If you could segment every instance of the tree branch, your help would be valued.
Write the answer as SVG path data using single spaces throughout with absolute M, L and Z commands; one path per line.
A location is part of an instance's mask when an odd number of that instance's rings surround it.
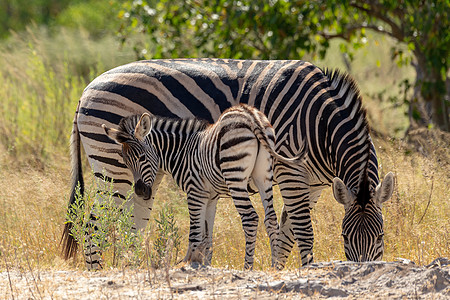
M 356 25 L 345 28 L 345 32 L 338 34 L 331 34 L 323 32 L 319 32 L 319 36 L 320 35 L 327 39 L 337 38 L 341 38 L 347 41 L 349 41 L 351 34 L 358 30 L 365 29 L 369 29 L 380 33 L 385 34 L 397 39 L 397 37 L 391 32 L 386 30 L 382 27 L 381 26 L 369 25 L 371 24 L 366 25 L 360 24 L 361 25 Z
M 401 28 L 401 25 L 397 25 L 393 20 L 388 17 L 385 11 L 383 11 L 384 7 L 382 5 L 374 3 L 373 1 L 369 1 L 368 5 L 371 7 L 368 9 L 356 2 L 351 2 L 349 5 L 356 9 L 362 11 L 366 13 L 370 16 L 374 17 L 388 24 L 391 28 L 391 33 L 390 35 L 400 41 L 404 40 L 403 28 Z M 395 13 L 399 17 L 401 14 L 398 8 Z

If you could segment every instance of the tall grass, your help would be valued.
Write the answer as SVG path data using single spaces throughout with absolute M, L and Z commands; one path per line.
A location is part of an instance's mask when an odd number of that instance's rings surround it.
M 71 111 L 77 98 L 86 83 L 81 77 L 71 76 L 67 64 L 59 74 L 46 64 L 30 45 L 30 55 L 21 62 L 20 66 L 16 65 L 0 71 L 0 80 L 4 83 L 4 87 L 0 91 L 0 96 L 3 100 L 0 108 L 1 120 L 0 126 L 2 142 L 15 156 L 33 155 L 34 159 L 46 160 L 50 152 L 65 145 L 67 141 L 67 130 L 71 122 Z M 3 60 L 3 66 L 8 65 Z
M 384 260 L 391 261 L 401 258 L 411 259 L 420 265 L 430 263 L 435 257 L 450 257 L 450 230 L 449 167 L 431 157 L 430 159 L 417 152 L 410 152 L 409 147 L 398 141 L 387 141 L 375 138 L 375 142 L 381 162 L 381 177 L 388 171 L 395 171 L 397 184 L 393 197 L 383 205 L 385 228 L 385 251 Z M 4 157 L 0 171 L 0 237 L 1 260 L 6 260 L 9 266 L 27 269 L 27 258 L 34 267 L 44 268 L 83 269 L 84 265 L 81 255 L 75 263 L 61 261 L 58 246 L 67 205 L 69 163 L 67 159 L 62 160 L 61 167 L 52 167 L 45 171 L 29 168 L 18 169 L 6 162 Z M 323 192 L 312 214 L 315 237 L 314 251 L 315 261 L 345 260 L 341 230 L 341 224 L 344 211 L 343 207 L 334 200 L 331 189 L 327 188 Z M 242 269 L 245 246 L 244 236 L 239 215 L 230 199 L 220 199 L 218 206 L 214 230 L 214 252 L 212 262 L 214 267 Z M 183 257 L 188 246 L 189 219 L 185 196 L 171 179 L 165 178 L 162 183 L 157 195 L 147 231 L 148 235 L 147 243 L 151 246 L 157 237 L 157 222 L 154 220 L 167 205 L 173 212 L 181 239 L 179 257 Z M 266 270 L 270 268 L 270 247 L 262 220 L 264 212 L 258 196 L 254 196 L 253 202 L 261 218 L 259 226 L 255 262 L 255 269 Z M 299 256 L 296 246 L 289 259 L 287 268 L 294 269 L 299 266 Z M 275 207 L 279 217 L 281 208 L 281 196 L 275 187 Z M 1 261 L 0 269 L 4 270 L 6 261 Z M 87 176 L 86 181 L 92 181 L 91 177 Z
M 428 138 L 426 140 L 431 153 L 430 157 L 425 157 L 421 154 L 412 152 L 410 146 L 406 146 L 399 142 L 393 142 L 379 141 L 382 170 L 382 174 L 390 170 L 396 173 L 396 187 L 393 198 L 384 206 L 386 242 L 388 251 L 386 257 L 391 260 L 400 257 L 411 259 L 420 264 L 429 263 L 432 258 L 441 256 L 448 257 L 450 253 L 450 175 L 450 163 L 449 159 L 450 151 L 448 147 L 444 151 L 445 159 L 435 153 L 442 150 L 442 145 Z M 450 139 L 447 136 L 447 144 Z
M 78 99 L 87 83 L 101 72 L 134 59 L 132 52 L 118 47 L 112 38 L 106 37 L 99 41 L 93 41 L 83 33 L 63 32 L 50 34 L 43 30 L 35 28 L 22 35 L 14 35 L 0 47 L 0 182 L 0 270 L 5 270 L 6 266 L 24 270 L 28 268 L 83 269 L 84 264 L 80 256 L 75 262 L 64 262 L 59 255 L 59 243 L 67 209 L 69 169 L 68 144 L 72 120 Z M 392 128 L 404 128 L 405 117 L 402 112 L 391 108 L 389 103 L 378 104 L 376 97 L 369 96 L 378 89 L 386 89 L 391 77 L 400 77 L 392 67 L 386 67 L 384 60 L 374 71 L 359 55 L 351 67 L 363 93 L 371 124 L 377 131 L 385 134 L 374 138 L 380 162 L 380 177 L 389 171 L 395 172 L 397 183 L 393 198 L 384 205 L 385 227 L 385 260 L 391 261 L 401 256 L 424 265 L 439 256 L 449 256 L 450 209 L 449 188 L 449 148 L 445 143 L 433 146 L 426 156 L 401 140 L 388 136 L 402 136 Z M 343 243 L 340 233 L 344 208 L 333 199 L 330 187 L 323 192 L 312 214 L 315 237 L 314 252 L 316 261 L 344 260 Z M 215 221 L 213 266 L 242 269 L 245 247 L 244 236 L 239 216 L 230 199 L 221 199 L 219 203 Z M 148 228 L 150 244 L 157 238 L 155 217 L 168 205 L 173 212 L 181 239 L 180 257 L 184 256 L 188 243 L 189 219 L 185 196 L 170 179 L 165 179 L 159 189 Z M 255 269 L 267 270 L 270 266 L 270 246 L 263 224 L 263 209 L 259 199 L 256 195 L 253 202 L 260 216 L 260 220 L 255 258 Z M 288 262 L 287 268 L 299 267 L 299 256 L 296 247 Z M 336 54 L 318 65 L 334 67 L 341 57 Z M 278 188 L 275 188 L 275 209 L 280 216 L 282 201 Z M 423 142 L 430 146 L 437 141 L 433 138 L 425 138 Z M 86 181 L 94 180 L 87 170 Z M 389 47 L 379 45 L 380 49 L 385 53 Z
M 14 35 L 0 45 L 0 79 L 2 87 L 0 91 L 0 141 L 15 158 L 47 162 L 51 153 L 60 153 L 66 150 L 70 132 L 70 128 L 77 102 L 85 86 L 100 73 L 119 64 L 132 60 L 133 55 L 125 55 L 119 48 L 118 44 L 111 38 L 105 38 L 97 42 L 90 40 L 86 33 L 65 31 L 50 33 L 44 29 L 34 27 L 23 33 Z

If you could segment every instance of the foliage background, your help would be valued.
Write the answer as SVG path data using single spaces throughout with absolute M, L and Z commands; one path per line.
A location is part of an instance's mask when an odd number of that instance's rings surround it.
M 150 1 L 126 1 L 120 16 L 125 25 L 120 32 L 125 41 L 130 33 L 135 31 L 147 33 L 151 41 L 148 45 L 137 44 L 137 54 L 143 57 L 204 56 L 214 56 L 234 58 L 283 59 L 299 59 L 308 54 L 316 55 L 323 59 L 330 48 L 330 41 L 336 39 L 341 41 L 339 47 L 348 60 L 353 57 L 353 52 L 364 46 L 371 37 L 369 32 L 375 32 L 393 39 L 397 43 L 391 45 L 390 57 L 400 65 L 412 65 L 417 73 L 412 82 L 407 81 L 402 83 L 403 88 L 413 88 L 415 94 L 409 99 L 402 100 L 409 105 L 409 119 L 412 125 L 433 125 L 443 130 L 449 131 L 450 78 L 449 80 L 450 36 L 447 31 L 450 26 L 450 2 L 446 0 L 425 1 L 421 0 L 406 1 L 388 0 L 373 1 L 335 0 L 305 1 L 218 0 L 214 1 L 207 0 L 185 1 L 163 0 L 158 2 Z

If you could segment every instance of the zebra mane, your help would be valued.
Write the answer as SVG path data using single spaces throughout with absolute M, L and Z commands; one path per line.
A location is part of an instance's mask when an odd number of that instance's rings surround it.
M 172 118 L 157 116 L 152 115 L 152 122 L 155 129 L 159 129 L 165 131 L 172 131 L 177 132 L 181 131 L 185 133 L 191 132 L 202 131 L 206 129 L 207 127 L 211 125 L 208 121 L 201 119 L 193 117 L 194 118 L 184 118 L 186 119 L 178 118 Z
M 195 118 L 184 119 L 161 117 L 162 116 L 151 115 L 152 125 L 153 123 L 154 128 L 163 129 L 171 127 L 173 131 L 177 129 L 183 124 L 187 123 L 189 124 L 183 128 L 193 131 L 201 131 L 207 128 L 210 124 L 209 122 L 201 119 Z M 118 130 L 123 133 L 123 138 L 130 138 L 130 136 L 134 135 L 134 131 L 138 122 L 140 121 L 141 114 L 135 114 L 122 118 L 119 124 Z
M 357 196 L 357 201 L 358 203 L 362 208 L 364 210 L 366 204 L 370 201 L 371 197 L 370 183 L 369 176 L 369 170 L 371 150 L 371 143 L 369 138 L 366 143 L 366 146 L 365 153 L 367 156 L 367 160 L 363 169 L 360 176 L 358 193 Z
M 371 146 L 370 129 L 367 118 L 367 110 L 363 107 L 361 94 L 356 82 L 348 73 L 336 69 L 332 70 L 326 69 L 322 72 L 328 77 L 330 84 L 330 89 L 337 92 L 332 95 L 335 101 L 342 99 L 337 96 L 342 88 L 348 86 L 347 91 L 344 97 L 352 97 L 350 107 L 357 107 L 357 111 L 353 119 L 355 126 L 360 123 L 358 130 L 358 132 L 367 132 L 363 135 L 365 139 L 363 147 L 364 149 L 360 155 L 366 159 L 361 162 L 363 166 L 360 172 L 357 187 L 357 202 L 362 208 L 364 210 L 365 205 L 369 202 L 371 197 L 369 171 L 371 155 Z
M 118 130 L 124 133 L 127 133 L 133 136 L 135 128 L 140 119 L 141 115 L 139 115 L 135 114 L 137 115 L 132 115 L 122 118 L 119 124 L 119 126 Z
M 121 121 L 120 119 L 117 136 L 117 140 L 121 143 L 124 143 L 134 139 L 134 131 L 136 126 L 140 119 L 140 115 L 133 115 L 122 118 Z

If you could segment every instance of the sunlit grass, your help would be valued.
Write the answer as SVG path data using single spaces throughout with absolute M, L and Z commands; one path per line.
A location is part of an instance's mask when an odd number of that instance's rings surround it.
M 435 156 L 427 158 L 420 154 L 413 152 L 408 147 L 402 148 L 399 142 L 391 143 L 379 141 L 382 173 L 386 173 L 389 170 L 396 173 L 396 187 L 392 199 L 384 205 L 385 220 L 386 252 L 385 259 L 392 260 L 401 257 L 413 260 L 420 264 L 429 263 L 431 259 L 441 256 L 449 257 L 450 205 L 450 181 L 449 148 L 446 149 L 447 160 L 442 160 Z M 427 140 L 430 145 L 437 141 Z
M 450 210 L 448 164 L 443 164 L 414 152 L 409 153 L 409 149 L 396 141 L 382 141 L 376 139 L 375 143 L 379 148 L 381 177 L 388 171 L 393 171 L 396 175 L 396 188 L 392 199 L 385 203 L 383 209 L 385 224 L 385 251 L 384 260 L 391 261 L 401 258 L 409 259 L 419 264 L 428 264 L 436 257 L 449 257 L 449 220 Z M 2 156 L 0 174 L 0 216 L 1 254 L 3 262 L 0 268 L 4 269 L 5 259 L 10 266 L 27 268 L 27 259 L 34 267 L 47 268 L 84 268 L 80 255 L 76 264 L 61 261 L 59 245 L 66 210 L 68 190 L 69 161 L 66 159 L 43 170 L 31 165 L 21 165 L 19 169 L 10 160 L 11 156 L 7 154 Z M 231 199 L 220 199 L 218 206 L 214 230 L 214 252 L 212 263 L 214 267 L 242 269 L 245 246 L 244 237 L 240 219 Z M 340 228 L 344 210 L 332 197 L 331 189 L 327 188 L 323 192 L 312 214 L 315 236 L 314 252 L 316 261 L 345 260 Z M 156 198 L 152 217 L 148 229 L 156 228 L 154 219 L 165 204 L 173 208 L 181 237 L 180 260 L 184 255 L 188 245 L 189 219 L 185 196 L 170 178 L 166 178 L 162 183 Z M 251 198 L 260 217 L 260 221 L 255 258 L 255 270 L 270 270 L 270 248 L 268 238 L 263 225 L 263 210 L 258 195 Z M 289 259 L 287 268 L 291 269 L 299 266 L 298 251 L 296 246 Z M 279 216 L 281 208 L 281 200 L 278 188 L 275 188 L 276 209 Z M 154 235 L 148 232 L 150 243 Z M 86 180 L 92 180 L 88 173 Z
M 69 163 L 66 158 L 61 161 L 61 167 L 57 166 L 44 170 L 28 164 L 16 165 L 12 156 L 6 155 L 0 158 L 0 225 L 1 269 L 5 269 L 5 262 L 14 267 L 25 268 L 28 260 L 33 267 L 61 267 L 61 260 L 59 256 L 59 240 L 61 236 L 61 225 L 64 220 L 65 205 L 64 196 L 68 193 L 67 188 L 69 171 L 65 165 Z
M 116 41 L 109 37 L 93 42 L 83 31 L 73 32 L 63 30 L 51 34 L 42 28 L 31 28 L 26 32 L 19 34 L 15 34 L 7 40 L 0 44 L 0 79 L 2 88 L 0 90 L 0 141 L 10 153 L 23 160 L 34 160 L 44 163 L 51 159 L 50 154 L 66 152 L 69 137 L 71 132 L 70 128 L 78 100 L 84 88 L 91 80 L 104 71 L 113 67 L 133 60 L 133 54 L 125 55 Z

